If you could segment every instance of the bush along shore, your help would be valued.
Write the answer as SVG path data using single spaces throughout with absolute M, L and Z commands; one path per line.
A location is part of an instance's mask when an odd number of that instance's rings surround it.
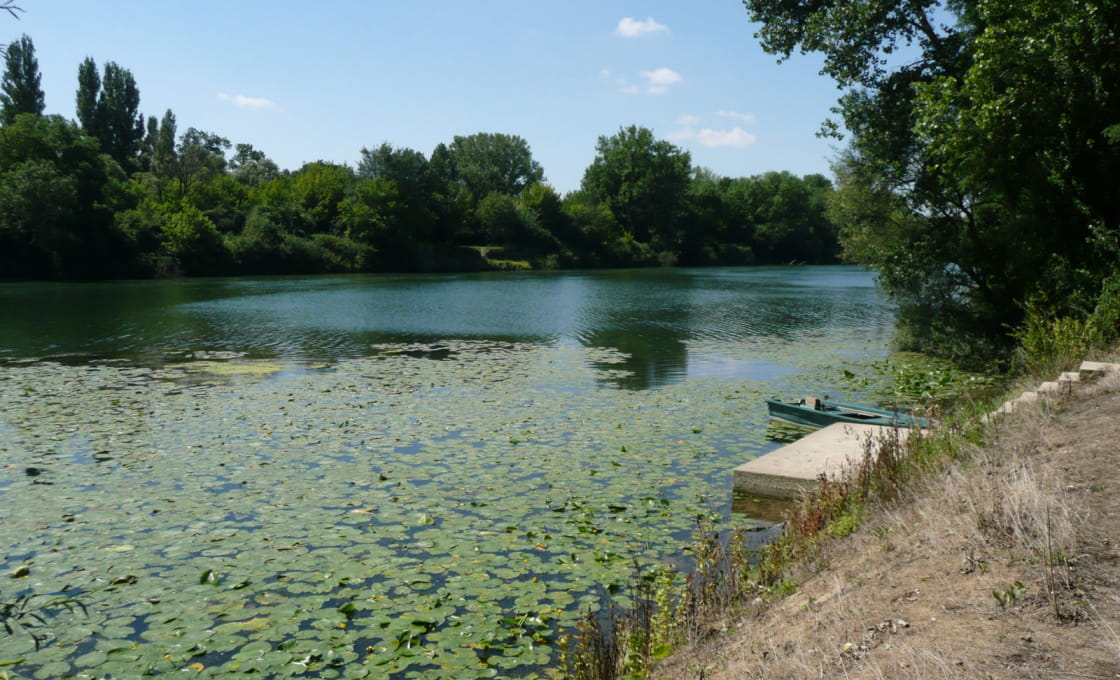
M 1120 373 L 1108 372 L 1005 408 L 993 418 L 999 400 L 974 397 L 941 414 L 933 430 L 869 441 L 863 461 L 840 478 L 824 480 L 788 513 L 783 534 L 758 552 L 748 549 L 745 533 L 700 527 L 691 549 L 693 569 L 683 581 L 668 571 L 637 573 L 630 606 L 588 613 L 566 642 L 560 676 L 584 680 L 615 678 L 764 678 L 849 677 L 1027 678 L 1071 674 L 1081 677 L 1115 677 L 1120 671 L 1120 572 L 1112 537 L 1120 527 L 1119 500 L 1109 493 L 1117 460 L 1113 442 L 1120 413 Z

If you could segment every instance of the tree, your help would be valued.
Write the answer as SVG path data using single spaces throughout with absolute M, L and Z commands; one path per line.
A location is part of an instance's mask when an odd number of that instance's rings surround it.
M 347 227 L 339 221 L 340 212 L 344 199 L 352 194 L 355 182 L 354 171 L 347 166 L 320 161 L 307 164 L 287 179 L 283 202 L 295 207 L 309 233 L 326 233 L 343 236 Z
M 228 252 L 224 247 L 220 234 L 213 223 L 198 209 L 192 205 L 184 203 L 175 210 L 165 215 L 162 226 L 163 245 L 167 252 L 187 274 L 209 274 L 221 272 Z
M 32 39 L 24 34 L 18 41 L 8 46 L 5 59 L 6 67 L 0 86 L 0 119 L 5 124 L 11 124 L 17 115 L 23 113 L 42 115 L 45 109 L 45 99 L 41 84 L 41 78 Z
M 142 147 L 139 160 L 140 169 L 153 175 L 157 180 L 157 197 L 162 198 L 165 184 L 177 176 L 179 159 L 176 147 L 177 131 L 177 122 L 173 113 L 169 108 L 160 120 L 153 116 L 147 119 L 147 131 Z
M 600 136 L 596 147 L 597 155 L 585 172 L 581 187 L 589 197 L 606 205 L 614 215 L 622 229 L 639 242 L 648 243 L 658 250 L 671 250 L 680 242 L 676 230 L 680 225 L 678 217 L 691 176 L 691 158 L 689 153 L 664 140 L 655 140 L 652 131 L 643 127 L 631 126 L 610 137 Z
M 256 186 L 262 182 L 278 177 L 280 173 L 279 168 L 276 163 L 267 157 L 264 152 L 256 149 L 251 144 L 241 143 L 235 146 L 235 153 L 229 161 L 228 167 L 233 176 L 239 181 L 249 186 Z
M 573 244 L 579 240 L 579 234 L 573 229 L 570 221 L 563 212 L 562 199 L 552 187 L 543 183 L 536 183 L 526 188 L 520 199 L 521 208 L 531 215 L 538 228 L 534 236 L 545 241 L 535 244 L 553 247 L 560 243 Z
M 520 136 L 495 133 L 479 133 L 468 136 L 456 136 L 448 148 L 452 169 L 452 181 L 463 185 L 476 203 L 493 191 L 516 197 L 529 185 L 544 180 L 543 169 L 533 158 L 528 143 Z
M 520 212 L 516 201 L 507 194 L 495 191 L 490 193 L 480 202 L 476 212 L 485 244 L 503 245 L 511 243 L 523 228 Z
M 144 118 L 138 112 L 140 100 L 139 92 L 131 72 L 112 61 L 105 65 L 103 78 L 98 76 L 96 64 L 92 58 L 86 58 L 79 67 L 76 106 L 79 120 L 86 133 L 98 139 L 103 152 L 108 154 L 127 170 L 136 169 L 145 131 Z
M 107 207 L 106 189 L 119 169 L 99 153 L 96 140 L 86 136 L 74 125 L 58 116 L 19 114 L 13 122 L 0 128 L 0 270 L 12 275 L 53 278 L 81 278 L 119 273 L 128 257 L 122 254 L 126 245 L 112 227 L 112 216 Z
M 229 140 L 216 134 L 205 132 L 192 127 L 185 132 L 179 142 L 176 154 L 175 176 L 178 181 L 178 189 L 180 198 L 186 196 L 196 184 L 206 182 L 225 173 L 227 163 L 224 152 L 230 148 Z
M 396 148 L 386 142 L 373 149 L 362 148 L 356 174 L 358 178 L 367 180 L 378 179 L 391 181 L 394 186 L 393 210 L 387 218 L 394 223 L 390 228 L 409 235 L 409 241 L 416 243 L 431 243 L 436 237 L 436 212 L 433 208 L 434 185 L 429 169 L 428 161 L 421 152 L 408 148 Z
M 78 75 L 78 89 L 76 95 L 76 110 L 79 121 L 86 133 L 95 136 L 100 130 L 100 122 L 98 118 L 98 102 L 101 86 L 101 81 L 95 61 L 88 56 L 79 66 Z
M 819 0 L 810 3 L 746 0 L 753 19 L 761 22 L 763 47 L 787 59 L 795 48 L 824 55 L 824 70 L 846 91 L 836 109 L 852 137 L 849 149 L 837 162 L 838 190 L 833 199 L 833 214 L 841 218 L 845 255 L 879 270 L 881 283 L 903 304 L 902 326 L 917 348 L 967 357 L 988 348 L 1009 346 L 1008 330 L 1023 322 L 1025 301 L 1042 296 L 1050 307 L 1072 313 L 1092 304 L 1093 291 L 1115 263 L 1117 251 L 1101 250 L 1099 243 L 1117 243 L 1120 205 L 1114 186 L 1120 158 L 1106 131 L 1120 119 L 1120 68 L 1114 58 L 1120 17 L 1114 0 L 1027 0 L 1010 4 L 986 0 L 961 0 L 949 4 L 947 14 L 935 0 Z M 889 58 L 902 47 L 911 50 L 906 59 Z

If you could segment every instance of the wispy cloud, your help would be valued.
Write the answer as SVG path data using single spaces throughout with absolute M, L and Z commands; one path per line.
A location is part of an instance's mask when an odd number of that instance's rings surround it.
M 698 131 L 695 138 L 702 145 L 708 147 L 720 147 L 743 148 L 753 145 L 757 142 L 757 136 L 737 126 L 730 130 L 716 130 L 705 128 Z
M 683 76 L 674 70 L 667 68 L 660 68 L 652 71 L 642 71 L 639 75 L 646 81 L 646 85 L 634 84 L 623 78 L 616 79 L 616 83 L 620 86 L 620 91 L 626 94 L 643 94 L 659 95 L 667 93 L 671 86 L 678 84 L 684 80 Z
M 721 110 L 717 112 L 718 116 L 736 119 L 744 122 L 748 124 L 756 122 L 756 116 L 752 113 L 743 113 L 727 110 Z
M 626 38 L 635 38 L 652 33 L 663 32 L 669 33 L 669 28 L 665 25 L 658 22 L 651 17 L 647 18 L 645 21 L 637 20 L 631 17 L 625 17 L 619 21 L 616 30 L 616 35 Z
M 240 108 L 262 109 L 263 108 L 273 108 L 277 105 L 272 101 L 266 98 L 260 97 L 251 97 L 239 94 L 237 95 L 230 95 L 226 93 L 218 93 L 217 98 L 222 101 L 231 103 Z
M 651 85 L 656 86 L 668 86 L 677 84 L 683 81 L 683 76 L 677 72 L 667 68 L 660 68 L 653 71 L 643 71 L 639 74 L 648 80 Z
M 681 127 L 668 133 L 665 138 L 675 142 L 694 142 L 706 147 L 715 148 L 744 148 L 757 143 L 757 136 L 738 126 L 728 129 L 714 129 L 710 127 L 697 128 L 703 121 L 703 117 L 692 114 L 685 114 L 678 117 L 677 124 Z M 741 113 L 725 110 L 720 110 L 715 114 L 720 117 L 733 118 L 748 123 L 755 121 L 755 115 Z

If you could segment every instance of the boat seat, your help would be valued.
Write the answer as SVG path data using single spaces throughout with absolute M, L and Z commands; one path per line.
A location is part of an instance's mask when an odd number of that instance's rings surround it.
M 810 396 L 806 396 L 803 401 L 804 401 L 804 405 L 815 410 L 823 410 L 823 405 L 816 397 Z

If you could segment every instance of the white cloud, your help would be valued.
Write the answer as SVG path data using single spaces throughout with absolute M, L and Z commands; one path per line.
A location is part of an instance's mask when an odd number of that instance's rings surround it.
M 647 81 L 647 85 L 643 86 L 629 83 L 626 79 L 620 78 L 616 79 L 616 83 L 620 86 L 620 92 L 627 94 L 640 94 L 661 95 L 668 92 L 669 86 L 677 84 L 683 81 L 683 77 L 679 73 L 667 68 L 660 68 L 653 71 L 641 71 L 639 75 Z
M 727 117 L 740 120 L 748 124 L 756 122 L 756 116 L 752 113 L 743 113 L 727 110 L 721 110 L 716 113 L 722 117 Z
M 695 129 L 694 124 L 700 121 L 699 117 L 685 114 L 678 122 L 682 127 L 665 135 L 666 139 L 675 142 L 685 142 L 694 141 L 705 147 L 716 148 L 724 147 L 737 148 L 744 148 L 757 143 L 757 137 L 737 126 L 729 130 L 717 130 L 709 128 Z
M 702 145 L 708 147 L 724 147 L 743 148 L 755 144 L 757 140 L 756 136 L 737 126 L 730 130 L 716 130 L 705 128 L 696 133 L 696 140 Z
M 670 132 L 664 136 L 667 140 L 675 142 L 681 142 L 688 141 L 696 137 L 695 130 L 689 127 L 687 127 Z
M 678 119 L 678 124 L 689 127 L 699 124 L 703 119 L 702 117 L 692 114 L 683 114 Z
M 620 20 L 616 29 L 616 34 L 622 37 L 629 38 L 635 38 L 646 34 L 658 32 L 669 32 L 668 27 L 656 21 L 651 17 L 646 19 L 645 21 L 637 20 L 631 17 L 626 17 Z
M 667 86 L 677 84 L 683 81 L 683 76 L 671 69 L 662 67 L 652 71 L 643 71 L 639 74 L 648 80 L 651 86 Z
M 226 93 L 218 93 L 217 98 L 222 101 L 229 102 L 240 108 L 272 108 L 276 106 L 274 102 L 266 98 L 260 97 L 250 97 L 240 94 L 232 96 Z

